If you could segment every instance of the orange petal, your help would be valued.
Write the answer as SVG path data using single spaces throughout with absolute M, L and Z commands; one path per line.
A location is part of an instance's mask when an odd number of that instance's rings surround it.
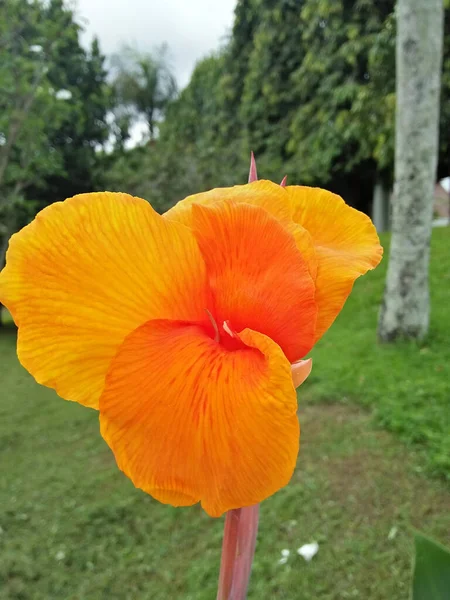
M 316 315 L 315 293 L 314 284 L 305 261 L 296 246 L 293 236 L 274 218 L 264 209 L 244 203 L 238 204 L 232 201 L 223 201 L 207 206 L 193 204 L 193 230 L 204 258 L 213 297 L 214 315 L 219 325 L 225 322 L 238 333 L 247 327 L 267 335 L 281 347 L 291 363 L 305 355 L 313 345 Z
M 232 200 L 237 203 L 245 203 L 263 208 L 278 220 L 294 236 L 297 246 L 307 263 L 311 277 L 315 279 L 317 272 L 317 260 L 314 245 L 310 235 L 304 228 L 292 221 L 290 198 L 283 187 L 267 180 L 260 180 L 248 184 L 225 188 L 217 188 L 203 193 L 192 195 L 179 202 L 171 209 L 164 214 L 165 218 L 183 223 L 190 227 L 193 226 L 192 208 L 193 204 L 208 206 L 224 200 Z
M 114 452 L 119 468 L 139 487 L 161 501 L 175 505 L 189 505 L 199 501 L 209 515 L 218 516 L 231 509 L 258 503 L 288 483 L 295 466 L 299 442 L 296 396 L 291 376 L 290 365 L 277 345 L 264 335 L 248 330 L 239 335 L 245 346 L 241 350 L 229 351 L 206 334 L 203 328 L 171 321 L 158 320 L 146 323 L 127 337 L 111 364 L 100 401 L 100 419 L 102 435 Z
M 305 360 L 301 360 L 291 365 L 291 369 L 293 382 L 295 388 L 299 387 L 307 378 L 310 374 L 312 369 L 312 358 Z
M 338 196 L 323 189 L 297 186 L 289 186 L 285 188 L 289 196 L 292 208 L 292 219 L 309 232 L 314 243 L 318 262 L 316 284 L 316 298 L 318 309 L 316 339 L 317 341 L 330 326 L 342 308 L 356 279 L 378 265 L 382 257 L 383 250 L 380 245 L 377 233 L 369 217 L 349 206 Z
M 201 320 L 205 318 L 205 268 L 194 237 L 190 231 L 180 224 L 167 221 L 157 214 L 146 201 L 123 194 L 105 193 L 81 195 L 45 208 L 32 223 L 12 237 L 7 256 L 7 265 L 0 275 L 0 299 L 10 310 L 19 328 L 18 353 L 21 362 L 34 376 L 38 382 L 53 388 L 64 398 L 96 408 L 104 384 L 104 379 L 111 359 L 127 334 L 151 318 L 168 318 Z
M 190 226 L 192 225 L 192 204 L 209 205 L 225 200 L 232 200 L 238 203 L 243 202 L 261 207 L 280 220 L 290 221 L 290 207 L 289 200 L 284 189 L 272 182 L 267 180 L 259 180 L 243 185 L 225 188 L 218 188 L 205 192 L 189 196 L 179 202 L 172 208 L 164 214 L 165 218 L 178 221 Z

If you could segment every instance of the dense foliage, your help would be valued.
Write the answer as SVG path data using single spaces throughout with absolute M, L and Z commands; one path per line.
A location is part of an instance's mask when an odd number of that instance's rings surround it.
M 111 104 L 111 92 L 106 81 L 107 74 L 98 42 L 94 40 L 89 51 L 82 47 L 79 40 L 80 28 L 71 9 L 61 0 L 1 0 L 0 5 L 0 268 L 2 268 L 10 235 L 30 220 L 39 209 L 51 203 L 80 193 L 104 187 L 97 149 L 108 137 L 107 111 Z
M 43 1 L 6 0 L 0 4 L 0 226 L 1 247 L 3 251 L 8 235 L 33 216 L 38 209 L 57 200 L 103 186 L 99 176 L 96 146 L 104 142 L 108 135 L 106 113 L 110 102 L 103 57 L 96 40 L 88 51 L 81 46 L 79 39 L 80 27 L 74 19 L 73 12 L 60 0 Z M 1 251 L 0 262 L 4 259 Z
M 143 151 L 138 149 L 121 158 L 110 170 L 112 183 L 120 182 L 128 189 L 127 165 L 133 164 L 131 190 L 144 195 L 161 210 L 191 191 L 244 182 L 250 149 L 256 154 L 261 175 L 276 180 L 288 173 L 290 183 L 326 185 L 363 210 L 370 211 L 373 187 L 377 180 L 388 188 L 392 185 L 395 129 L 395 43 L 396 27 L 393 0 L 239 0 L 236 9 L 234 26 L 228 43 L 215 54 L 199 62 L 189 84 L 169 107 L 156 144 Z M 440 175 L 447 174 L 450 116 L 450 25 L 447 17 L 442 98 Z
M 95 40 L 88 51 L 79 42 L 80 26 L 63 0 L 5 0 L 0 5 L 0 234 L 3 250 L 10 232 L 34 215 L 38 208 L 76 193 L 103 188 L 127 191 L 147 198 L 160 212 L 191 192 L 245 181 L 250 150 L 256 153 L 260 175 L 278 181 L 287 173 L 290 182 L 325 186 L 342 194 L 349 202 L 369 213 L 375 181 L 388 188 L 392 185 L 395 129 L 395 0 L 239 0 L 236 7 L 234 25 L 224 46 L 198 63 L 187 87 L 175 96 L 175 84 L 164 50 L 149 55 L 125 47 L 112 61 L 109 82 L 99 45 Z M 449 167 L 450 93 L 450 20 L 446 19 L 442 91 L 439 175 L 447 175 Z M 137 147 L 129 150 L 130 127 L 136 119 L 148 124 L 148 139 Z M 108 139 L 108 151 L 98 152 Z

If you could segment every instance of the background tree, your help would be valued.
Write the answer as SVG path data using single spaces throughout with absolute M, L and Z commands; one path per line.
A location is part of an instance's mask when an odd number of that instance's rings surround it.
M 51 164 L 46 153 L 51 151 L 47 134 L 49 127 L 58 126 L 65 109 L 63 105 L 64 95 L 61 90 L 56 91 L 51 85 L 48 75 L 52 43 L 41 23 L 41 15 L 42 5 L 36 2 L 30 4 L 21 0 L 10 0 L 0 5 L 0 192 L 0 207 L 6 208 L 11 197 L 19 194 L 35 179 L 41 178 L 44 173 L 58 166 Z
M 119 122 L 124 123 L 124 117 L 128 116 L 129 122 L 143 120 L 147 123 L 150 140 L 155 140 L 157 125 L 161 120 L 168 104 L 175 96 L 177 91 L 176 82 L 169 65 L 167 46 L 162 46 L 153 53 L 143 53 L 129 46 L 124 46 L 120 52 L 112 58 L 113 80 L 116 102 L 116 112 Z
M 385 293 L 379 323 L 379 335 L 382 341 L 391 341 L 400 337 L 423 338 L 429 330 L 429 299 L 428 272 L 433 206 L 433 194 L 438 158 L 438 137 L 440 88 L 444 13 L 442 0 L 399 0 L 397 8 L 397 95 L 395 163 L 395 188 L 391 247 Z
M 261 176 L 276 179 L 287 173 L 291 183 L 323 185 L 340 194 L 351 204 L 373 216 L 380 230 L 387 229 L 394 173 L 395 105 L 395 43 L 396 37 L 395 0 L 238 0 L 230 38 L 220 50 L 197 63 L 189 83 L 178 96 L 167 104 L 164 119 L 158 125 L 157 152 L 149 145 L 145 150 L 117 155 L 119 170 L 126 179 L 116 177 L 112 161 L 106 175 L 124 190 L 129 183 L 161 210 L 190 192 L 245 181 L 245 170 L 250 149 L 256 152 Z M 439 174 L 444 177 L 449 170 L 450 91 L 450 29 L 445 38 L 440 128 L 442 133 L 439 156 Z M 144 176 L 136 182 L 136 170 Z M 126 133 L 127 122 L 121 130 Z
M 9 238 L 21 222 L 32 213 L 32 205 L 26 202 L 26 192 L 30 185 L 41 183 L 47 174 L 61 169 L 61 159 L 54 153 L 48 138 L 49 128 L 56 128 L 60 124 L 66 110 L 63 100 L 51 85 L 48 77 L 49 63 L 53 40 L 48 36 L 41 20 L 43 6 L 39 2 L 29 3 L 22 0 L 8 0 L 0 4 L 0 270 L 3 266 Z M 0 325 L 2 307 L 0 304 Z
M 185 175 L 190 182 L 197 181 L 197 189 L 244 181 L 245 173 L 242 168 L 251 149 L 256 152 L 261 173 L 275 179 L 287 172 L 292 183 L 325 184 L 363 210 L 370 211 L 375 176 L 379 172 L 392 172 L 393 152 L 384 152 L 383 139 L 388 139 L 385 129 L 392 127 L 394 72 L 392 29 L 384 26 L 392 12 L 394 0 L 381 0 L 375 3 L 364 0 L 240 0 L 236 7 L 234 24 L 230 40 L 220 52 L 200 62 L 195 69 L 190 82 L 177 99 L 170 103 L 158 141 L 159 153 L 171 156 L 172 166 L 178 174 L 177 184 Z M 387 68 L 386 83 L 380 91 L 371 79 L 372 63 L 380 74 Z M 168 198 L 179 199 L 170 181 L 159 187 L 168 191 Z M 382 51 L 369 55 L 376 41 Z M 378 157 L 384 160 L 383 166 L 378 166 Z
M 222 77 L 225 70 L 225 56 L 223 51 L 201 60 L 194 70 L 189 84 L 168 108 L 165 122 L 161 126 L 161 134 L 159 142 L 159 151 L 171 159 L 172 169 L 175 164 L 180 175 L 179 181 L 185 179 L 187 193 L 224 185 L 232 185 L 245 176 L 247 156 L 241 161 L 241 132 L 235 132 L 232 138 L 227 137 L 233 126 L 229 124 L 227 116 L 228 106 L 224 89 L 227 84 Z M 183 195 L 183 185 L 178 192 Z M 171 178 L 170 170 L 164 169 Z M 235 115 L 233 122 L 237 120 Z
M 302 42 L 306 52 L 300 65 L 292 74 L 291 79 L 298 101 L 298 105 L 292 116 L 288 148 L 291 153 L 290 172 L 299 174 L 303 182 L 318 185 L 327 183 L 328 187 L 344 196 L 347 201 L 366 212 L 371 210 L 371 198 L 378 168 L 375 150 L 383 123 L 379 116 L 385 114 L 385 102 L 386 84 L 381 88 L 372 80 L 375 68 L 373 49 L 376 44 L 382 50 L 385 39 L 379 37 L 394 6 L 393 0 L 383 0 L 376 2 L 364 0 L 307 0 L 302 8 L 301 17 Z
M 104 184 L 98 150 L 106 141 L 110 134 L 110 126 L 106 118 L 112 106 L 112 93 L 107 81 L 107 72 L 105 66 L 105 58 L 101 53 L 98 41 L 94 39 L 89 49 L 85 49 L 80 42 L 81 26 L 77 23 L 73 12 L 63 0 L 53 0 L 45 4 L 40 18 L 47 30 L 47 34 L 53 41 L 53 49 L 49 62 L 48 78 L 55 90 L 64 89 L 70 93 L 70 99 L 65 102 L 69 109 L 60 127 L 48 131 L 49 142 L 62 161 L 63 170 L 47 176 L 44 185 L 30 189 L 30 194 L 38 203 L 38 208 L 73 195 L 103 188 Z
M 0 4 L 0 269 L 3 265 L 9 236 L 29 221 L 40 208 L 57 200 L 100 187 L 97 148 L 109 135 L 106 119 L 109 97 L 102 57 L 96 40 L 88 52 L 81 47 L 79 41 L 80 26 L 74 21 L 73 12 L 60 0 L 49 1 L 3 0 Z
M 265 177 L 276 180 L 285 175 L 288 161 L 292 154 L 288 148 L 292 119 L 299 106 L 299 97 L 298 88 L 294 89 L 292 75 L 301 65 L 306 53 L 306 49 L 302 37 L 301 17 L 304 0 L 281 0 L 277 2 L 264 1 L 259 8 L 254 4 L 254 11 L 260 14 L 250 43 L 251 47 L 239 113 L 246 157 L 252 149 L 258 158 L 258 164 Z

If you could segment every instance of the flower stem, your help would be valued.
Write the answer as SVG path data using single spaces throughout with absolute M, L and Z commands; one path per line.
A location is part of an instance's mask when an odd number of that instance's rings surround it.
M 225 521 L 221 564 L 217 600 L 245 600 L 246 596 L 255 548 L 258 527 L 259 505 L 231 510 L 226 514 Z

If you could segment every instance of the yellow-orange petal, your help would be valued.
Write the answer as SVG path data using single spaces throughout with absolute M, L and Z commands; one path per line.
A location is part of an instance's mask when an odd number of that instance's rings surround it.
M 316 300 L 318 307 L 318 313 L 315 339 L 318 340 L 330 326 L 342 308 L 352 288 L 354 281 L 369 270 L 375 268 L 381 260 L 383 251 L 375 228 L 368 216 L 346 204 L 341 197 L 323 189 L 297 186 L 289 186 L 285 188 L 291 203 L 293 220 L 309 232 L 313 241 L 318 262 L 316 284 Z
M 265 210 L 278 220 L 294 237 L 298 248 L 307 264 L 311 277 L 315 280 L 317 272 L 317 260 L 314 245 L 310 235 L 303 227 L 293 222 L 290 199 L 284 188 L 268 180 L 259 180 L 248 184 L 225 188 L 218 188 L 205 192 L 189 196 L 179 202 L 163 215 L 165 218 L 183 223 L 189 227 L 193 226 L 192 208 L 193 204 L 208 206 L 226 200 L 231 200 L 237 203 L 244 203 L 259 207 Z
M 173 207 L 164 214 L 165 218 L 183 223 L 188 226 L 192 226 L 192 204 L 208 206 L 224 200 L 232 200 L 238 203 L 243 202 L 261 207 L 280 220 L 290 221 L 290 208 L 289 201 L 284 189 L 270 181 L 266 180 L 259 180 L 251 183 L 225 188 L 217 188 L 197 194 L 192 195 L 180 201 Z
M 299 441 L 296 397 L 289 364 L 280 348 L 266 336 L 247 329 L 239 335 L 245 347 L 230 352 L 196 326 L 161 320 L 147 322 L 127 337 L 111 364 L 100 401 L 100 419 L 102 435 L 114 452 L 119 468 L 140 488 L 163 502 L 178 505 L 188 505 L 200 501 L 207 514 L 216 517 L 231 509 L 258 503 L 288 483 L 296 463 Z
M 127 334 L 151 318 L 168 318 L 200 320 L 205 318 L 206 292 L 204 263 L 193 235 L 185 226 L 162 219 L 146 201 L 124 194 L 107 192 L 82 195 L 51 205 L 40 212 L 32 223 L 12 237 L 7 255 L 7 265 L 0 275 L 0 300 L 9 308 L 18 327 L 18 353 L 20 361 L 38 382 L 53 388 L 63 397 L 95 408 L 104 385 L 104 379 L 111 359 Z
M 214 316 L 219 326 L 226 322 L 232 330 L 239 332 L 246 328 L 261 332 L 276 342 L 282 349 L 291 363 L 301 358 L 313 347 L 316 316 L 315 287 L 306 262 L 296 246 L 294 238 L 282 224 L 265 210 L 257 206 L 227 200 L 209 205 L 192 205 L 192 229 L 196 237 L 206 265 L 213 300 Z

